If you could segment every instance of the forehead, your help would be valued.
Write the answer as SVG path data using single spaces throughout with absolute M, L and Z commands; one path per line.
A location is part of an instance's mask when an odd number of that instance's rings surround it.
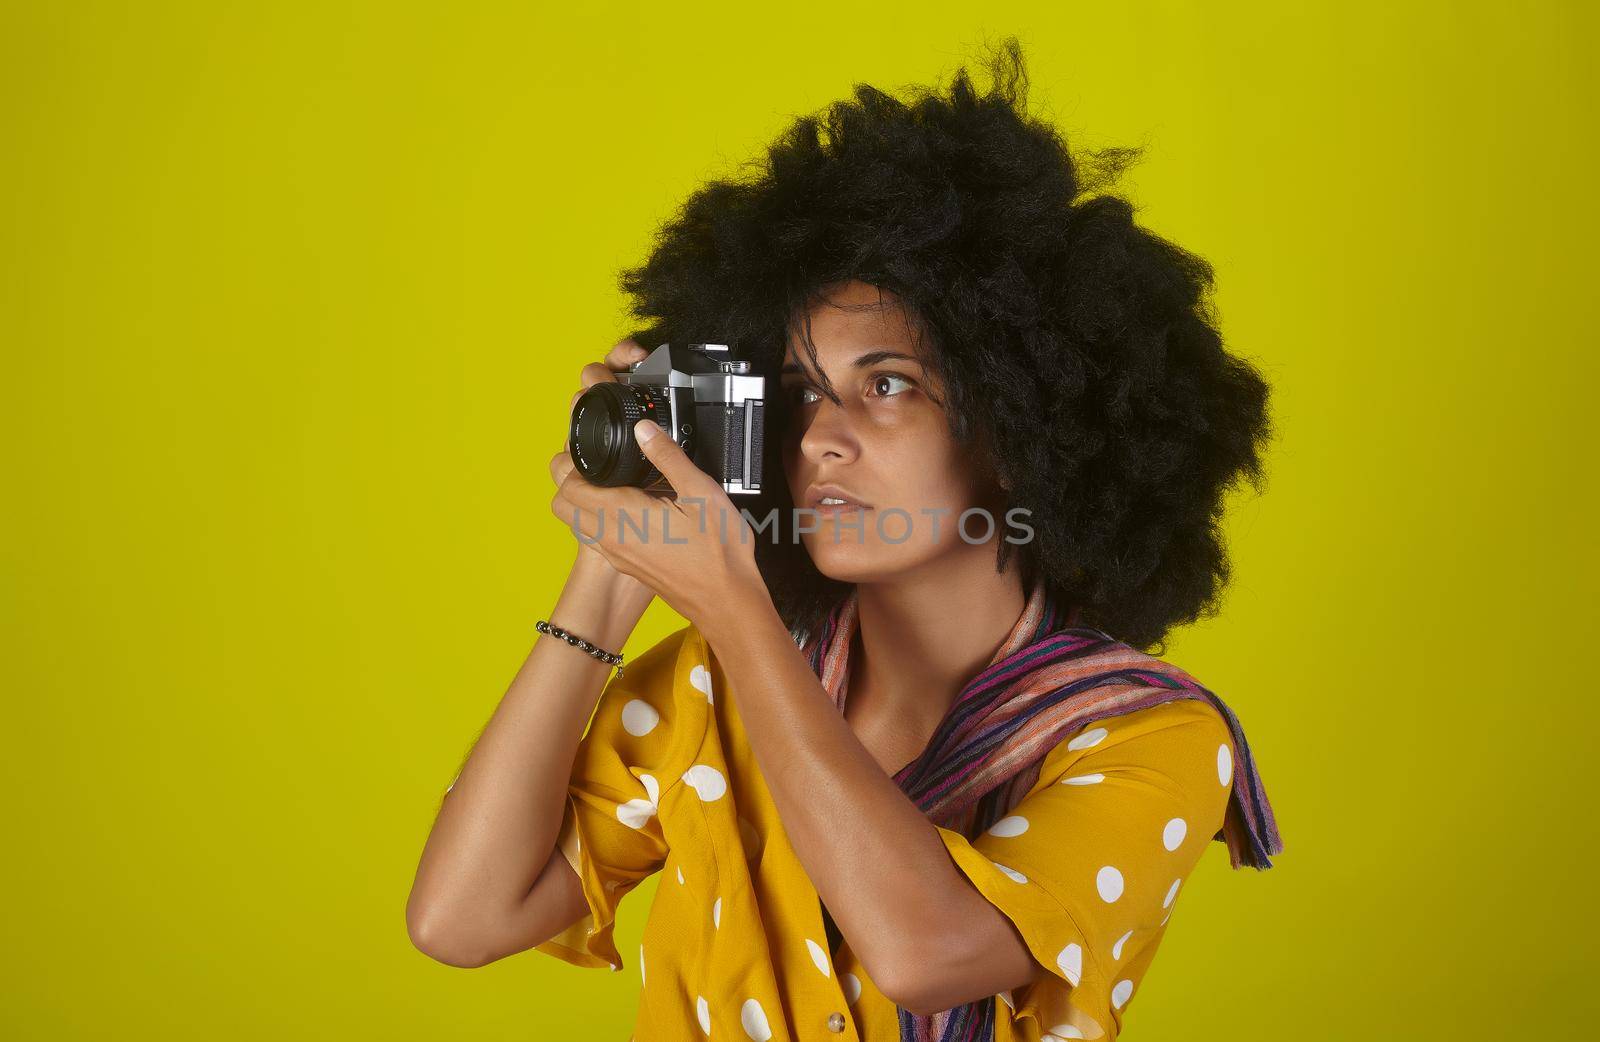
M 801 339 L 807 335 L 806 323 L 809 319 L 809 338 L 814 346 L 820 363 L 827 369 L 834 359 L 850 360 L 867 348 L 884 348 L 902 351 L 920 357 L 916 335 L 909 316 L 896 295 L 890 291 L 857 280 L 829 288 L 810 304 L 804 315 L 796 315 L 791 324 L 784 361 L 804 361 L 808 357 Z

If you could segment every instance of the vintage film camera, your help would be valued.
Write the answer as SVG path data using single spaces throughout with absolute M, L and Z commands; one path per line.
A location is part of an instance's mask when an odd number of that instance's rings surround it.
M 569 451 L 576 468 L 589 482 L 602 486 L 634 486 L 653 493 L 670 493 L 672 488 L 639 448 L 632 428 L 639 419 L 650 418 L 670 435 L 698 467 L 717 479 L 729 494 L 761 492 L 764 449 L 765 378 L 751 374 L 750 362 L 730 359 L 730 345 L 706 343 L 681 346 L 662 344 L 613 382 L 603 381 L 587 388 L 574 405 L 570 421 Z

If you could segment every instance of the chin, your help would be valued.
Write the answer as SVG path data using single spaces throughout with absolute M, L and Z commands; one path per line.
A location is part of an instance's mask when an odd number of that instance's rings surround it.
M 887 544 L 875 540 L 870 532 L 864 541 L 857 543 L 854 531 L 845 531 L 835 543 L 831 528 L 825 525 L 820 531 L 801 535 L 801 541 L 816 568 L 821 574 L 834 581 L 855 584 L 880 581 L 916 568 L 926 559 L 911 543 Z

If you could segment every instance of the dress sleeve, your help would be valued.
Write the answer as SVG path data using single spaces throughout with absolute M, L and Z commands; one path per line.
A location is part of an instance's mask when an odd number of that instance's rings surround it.
M 1226 720 L 1208 703 L 1186 698 L 1102 720 L 1077 732 L 1048 753 L 1035 786 L 1006 815 L 971 842 L 956 831 L 938 828 L 953 861 L 975 887 L 1013 923 L 1044 974 L 1006 996 L 1015 1018 L 1035 1017 L 1041 1039 L 1100 1038 L 1119 1033 L 1127 1004 L 1138 989 L 1182 885 L 1221 828 L 1228 802 L 1232 743 Z
M 705 726 L 706 712 L 689 701 L 685 693 L 706 699 L 689 681 L 694 667 L 703 668 L 703 644 L 686 628 L 671 635 L 625 666 L 623 675 L 613 677 L 599 699 L 587 731 L 579 744 L 568 786 L 567 802 L 556 843 L 579 878 L 588 908 L 586 915 L 534 948 L 580 967 L 623 967 L 612 936 L 616 911 L 624 895 L 664 865 L 669 847 L 659 814 L 660 801 L 681 779 Z

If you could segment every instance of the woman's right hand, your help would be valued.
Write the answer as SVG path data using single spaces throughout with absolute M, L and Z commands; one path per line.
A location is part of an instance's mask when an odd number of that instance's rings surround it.
M 648 356 L 648 350 L 629 338 L 618 343 L 608 352 L 603 362 L 590 362 L 580 370 L 581 388 L 571 396 L 565 425 L 570 435 L 570 415 L 580 396 L 589 388 L 602 381 L 616 382 L 616 373 L 628 370 L 631 364 Z M 655 593 L 639 581 L 616 570 L 592 544 L 578 539 L 578 551 L 573 570 L 614 584 L 622 595 L 642 602 L 646 607 Z M 574 468 L 565 436 L 560 450 L 550 461 L 552 479 L 558 488 Z M 552 503 L 552 512 L 570 529 L 573 523 L 572 505 L 559 496 Z

